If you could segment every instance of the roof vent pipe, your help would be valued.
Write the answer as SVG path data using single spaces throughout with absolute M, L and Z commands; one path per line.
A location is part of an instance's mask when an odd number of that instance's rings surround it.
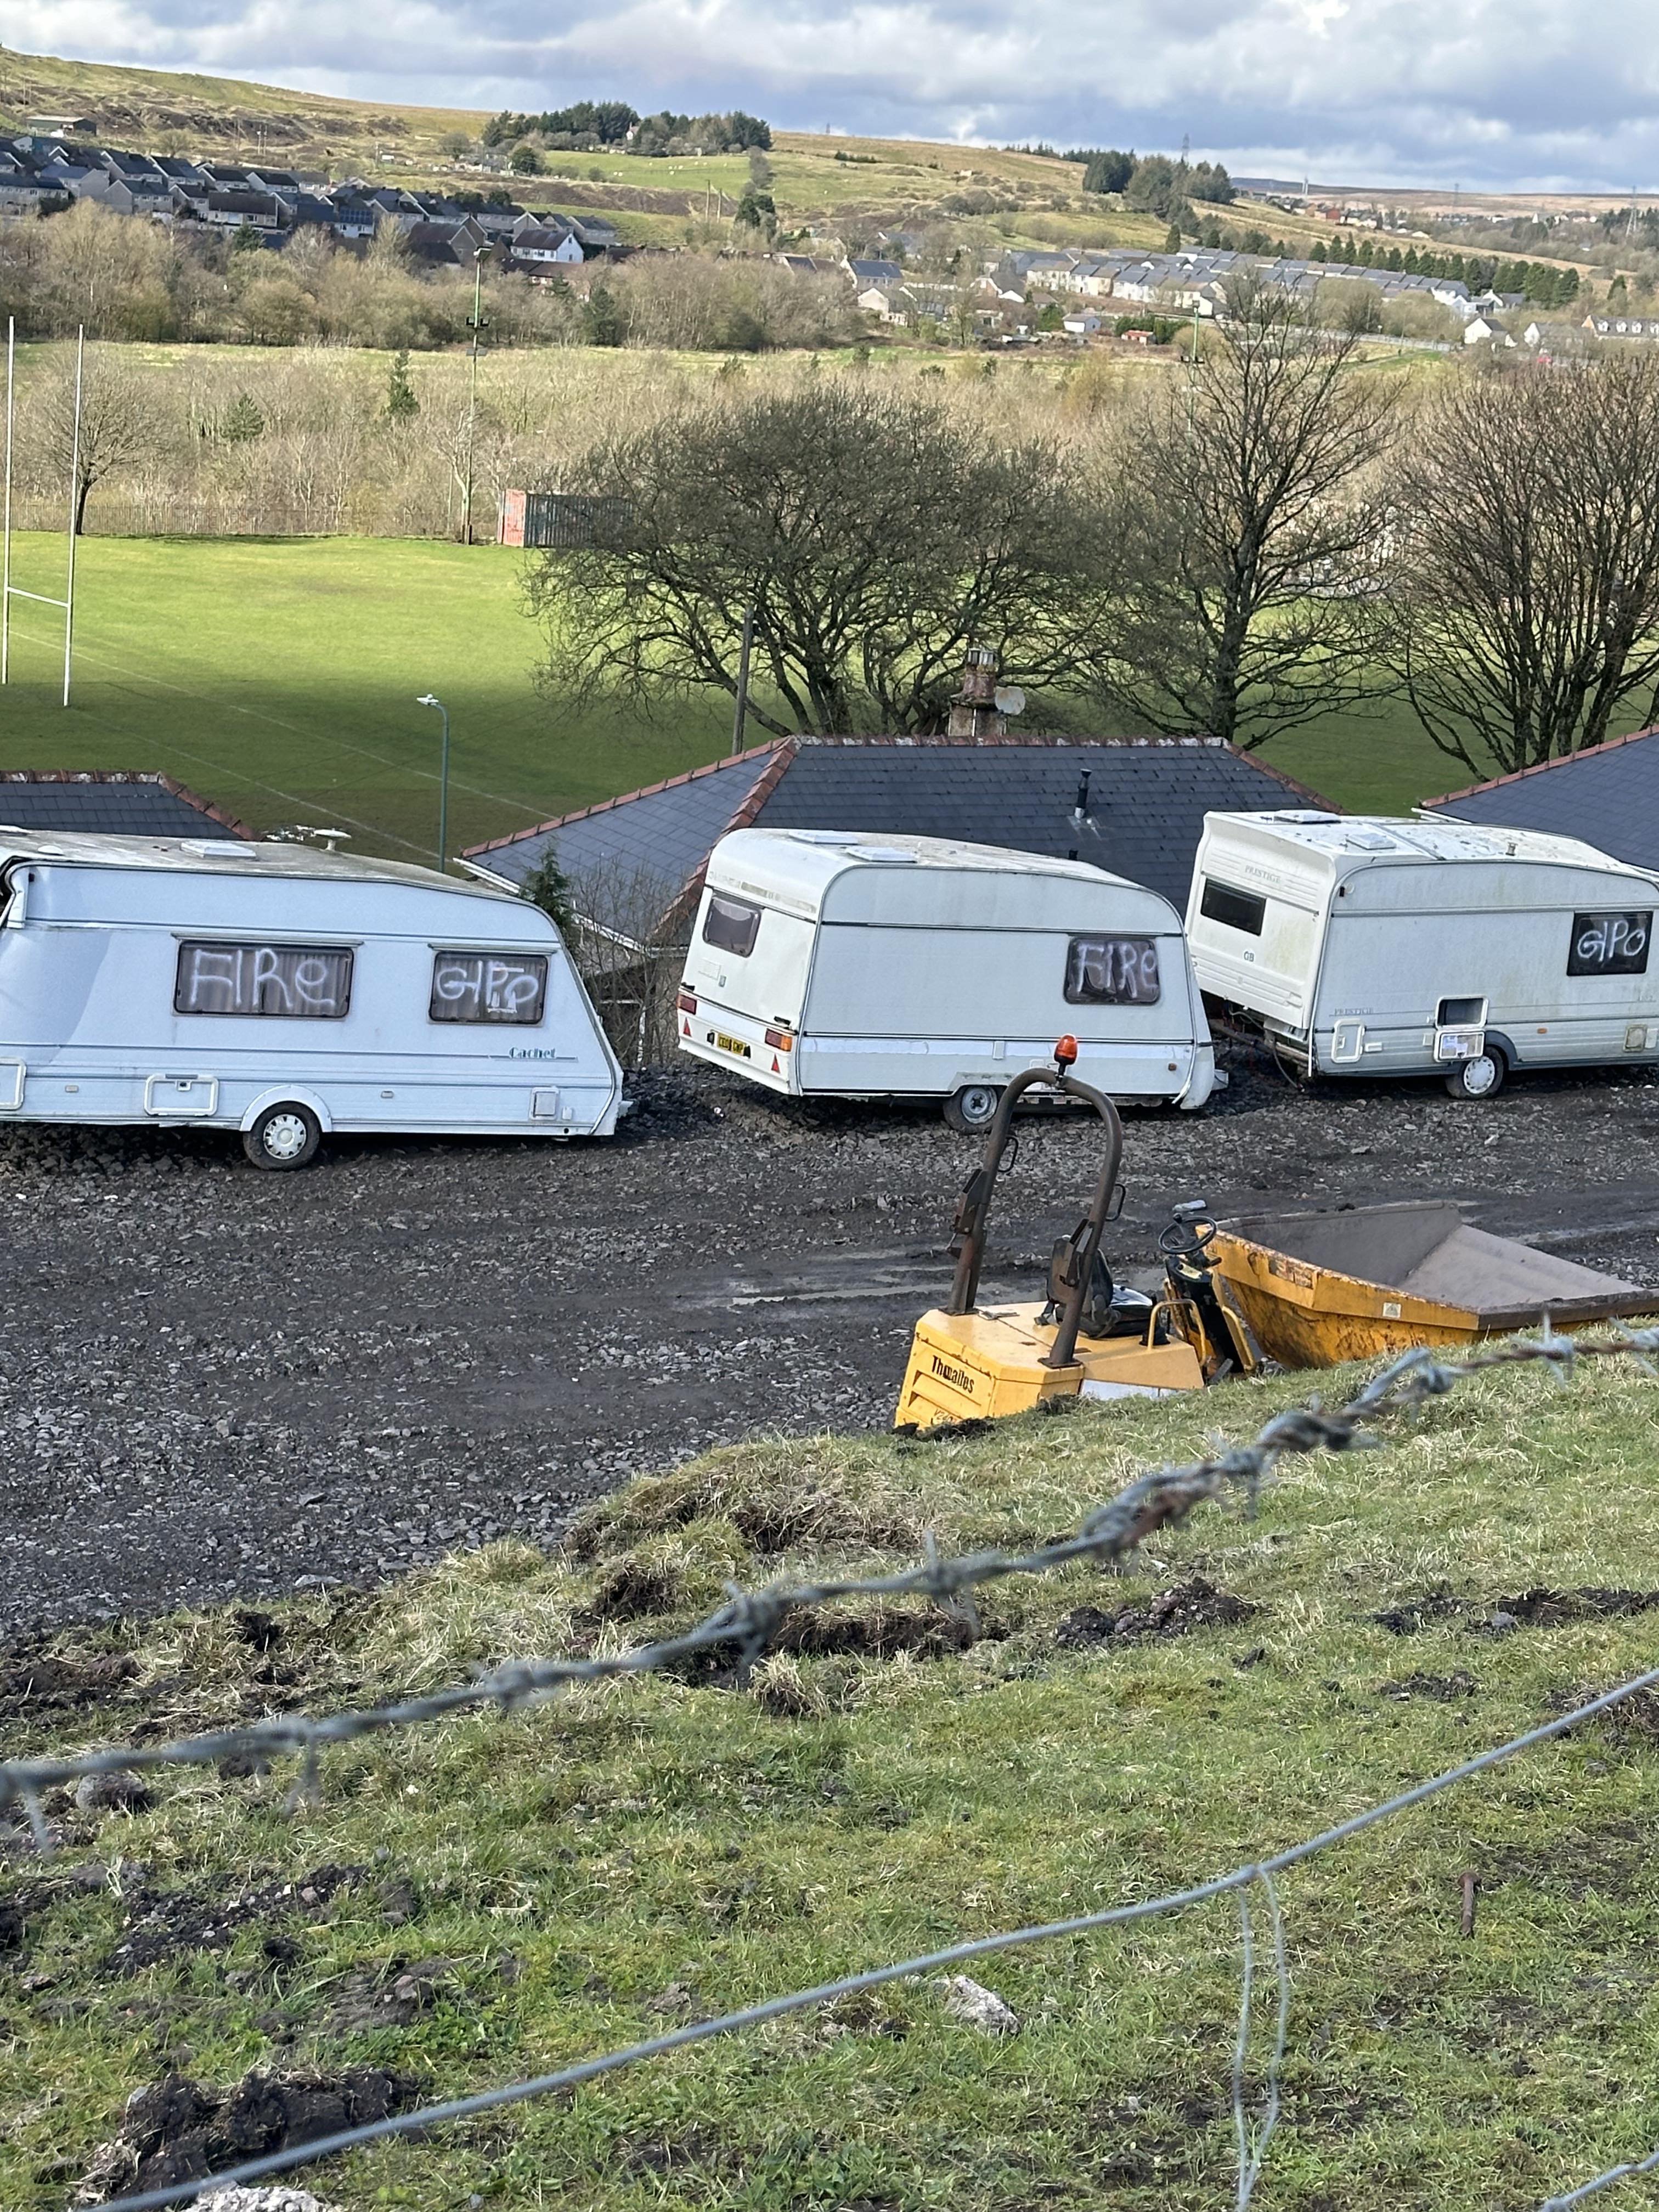
M 1090 820 L 1089 807 L 1091 772 L 1085 769 L 1080 775 L 1073 814 L 1073 822 L 1083 823 Z

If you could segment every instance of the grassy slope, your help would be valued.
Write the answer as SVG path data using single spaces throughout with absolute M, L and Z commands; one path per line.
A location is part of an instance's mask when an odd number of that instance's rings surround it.
M 448 704 L 453 722 L 452 845 L 477 842 L 693 766 L 721 750 L 722 717 L 691 710 L 646 731 L 601 717 L 564 716 L 531 684 L 538 633 L 518 609 L 519 555 L 504 549 L 390 540 L 88 540 L 78 556 L 76 684 L 70 710 L 60 708 L 59 618 L 38 607 L 15 616 L 13 685 L 0 696 L 0 768 L 123 768 L 167 771 L 259 826 L 321 817 L 352 828 L 358 848 L 408 859 L 434 847 L 440 724 L 414 698 L 431 689 Z M 16 574 L 31 588 L 61 592 L 63 540 L 20 539 Z
M 120 67 L 0 50 L 0 118 L 20 128 L 27 113 L 92 111 L 107 139 L 232 158 L 239 155 L 345 172 L 361 170 L 397 181 L 475 185 L 489 180 L 457 171 L 440 149 L 443 137 L 458 130 L 475 137 L 486 118 L 472 111 L 384 106 L 198 74 Z M 1057 191 L 1076 200 L 1083 174 L 1079 165 L 991 148 L 779 131 L 774 155 L 775 196 L 784 225 L 831 224 L 842 214 L 923 214 L 945 196 L 976 185 L 1014 191 L 1024 202 L 1045 203 Z M 749 179 L 744 156 L 669 161 L 601 152 L 548 157 L 586 184 L 600 171 L 605 185 L 688 194 L 698 204 L 709 186 L 736 201 Z M 1003 217 L 1000 227 L 1013 243 L 1161 244 L 1164 225 L 1117 210 L 1086 217 L 1076 212 Z M 635 242 L 678 243 L 685 217 L 660 212 L 624 215 L 618 227 Z M 1273 235 L 1310 240 L 1329 226 L 1241 204 L 1236 220 L 1263 222 Z M 561 199 L 558 179 L 549 177 L 514 185 L 533 204 L 581 210 L 577 199 Z M 836 152 L 867 158 L 837 161 Z
M 220 1952 L 185 1946 L 125 1978 L 103 1966 L 123 1924 L 116 1888 L 40 1887 L 27 1865 L 1 1879 L 26 1909 L 26 1972 L 0 1973 L 0 2199 L 17 2212 L 51 2212 L 128 2094 L 175 2057 L 195 2078 L 228 2083 L 251 2066 L 377 2062 L 421 2075 L 434 2094 L 547 2069 L 690 2017 L 982 1931 L 1154 1894 L 1314 1831 L 1653 1662 L 1654 1614 L 1483 1633 L 1494 1604 L 1530 1587 L 1659 1583 L 1650 1496 L 1657 1401 L 1650 1381 L 1604 1369 L 1564 1392 L 1532 1373 L 1486 1379 L 1398 1431 L 1387 1451 L 1291 1462 L 1254 1521 L 1214 1508 L 1158 1540 L 1140 1577 L 1003 1585 L 981 1601 L 982 1639 L 961 1656 L 774 1659 L 746 1693 L 647 1680 L 330 1755 L 319 1804 L 287 1816 L 286 1780 L 191 1776 L 136 1817 L 56 1811 L 68 1860 L 138 1863 L 120 1881 L 215 1903 L 334 1862 L 365 1869 L 327 1908 L 257 1913 Z M 1004 2044 L 952 2024 L 921 1986 L 674 2057 L 581 2093 L 329 2170 L 324 2193 L 349 2206 L 676 2207 L 1193 2208 L 1231 2202 L 1226 2082 L 1237 1990 L 1237 1909 L 1226 1903 L 1124 1936 L 1064 1942 L 981 1965 L 1025 2025 Z M 1285 2115 L 1261 2201 L 1278 2212 L 1511 2211 L 1659 2138 L 1651 1929 L 1659 1888 L 1649 1843 L 1657 1759 L 1650 1707 L 1448 1795 L 1284 1880 L 1294 1989 Z M 923 1447 L 881 1437 L 743 1446 L 624 1492 L 596 1511 L 570 1560 L 504 1547 L 373 1595 L 282 1607 L 283 1643 L 266 1660 L 222 1617 L 60 1637 L 58 1656 L 131 1650 L 139 1672 L 111 1704 L 33 1718 L 14 1669 L 11 1741 L 66 1745 L 420 1684 L 526 1650 L 641 1640 L 716 1599 L 721 1580 L 908 1557 L 928 1528 L 949 1546 L 1032 1540 L 1067 1525 L 1135 1467 L 1248 1432 L 1305 1376 L 1174 1403 L 1000 1425 L 993 1435 Z M 1235 1626 L 1072 1654 L 1055 1644 L 1058 1619 L 1080 1602 L 1115 1607 L 1199 1571 L 1263 1611 Z M 1469 1617 L 1396 1638 L 1371 1616 L 1443 1584 L 1472 1601 Z M 361 2024 L 404 1964 L 431 1960 L 427 2002 L 395 2025 Z M 1459 1936 L 1459 1875 L 1482 1884 L 1475 1940 Z
M 193 72 L 167 71 L 24 53 L 0 49 L 0 112 L 21 124 L 28 112 L 91 112 L 107 140 L 121 143 L 123 132 L 133 132 L 143 144 L 176 136 L 188 152 L 225 154 L 228 146 L 256 148 L 263 125 L 267 159 L 313 159 L 323 152 L 372 158 L 377 147 L 395 145 L 410 156 L 434 155 L 441 137 L 457 129 L 476 133 L 486 118 L 478 112 L 405 107 L 392 110 L 365 101 L 352 100 Z

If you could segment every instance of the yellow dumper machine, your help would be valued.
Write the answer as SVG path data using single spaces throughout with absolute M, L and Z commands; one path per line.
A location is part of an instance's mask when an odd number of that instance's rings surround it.
M 1225 1374 L 1255 1372 L 1262 1360 L 1241 1312 L 1219 1283 L 1209 1248 L 1217 1231 L 1201 1202 L 1179 1207 L 1158 1240 L 1167 1275 L 1158 1299 L 1115 1286 L 1099 1245 L 1118 1190 L 1123 1129 L 1112 1101 L 1069 1073 L 1079 1052 L 1074 1038 L 1064 1036 L 1056 1043 L 1054 1069 L 1036 1068 L 1015 1076 L 1004 1091 L 981 1159 L 963 1190 L 953 1225 L 957 1267 L 945 1307 L 924 1314 L 916 1326 L 895 1425 L 916 1428 L 1023 1411 L 1046 1399 L 1080 1395 L 1106 1400 L 1199 1389 Z M 1018 1100 L 1038 1085 L 1089 1104 L 1106 1126 L 1105 1153 L 1091 1205 L 1077 1228 L 1053 1246 L 1046 1300 L 983 1308 L 975 1305 L 991 1202 Z
M 954 1222 L 957 1269 L 949 1301 L 917 1322 L 895 1425 L 916 1428 L 1016 1413 L 1054 1397 L 1158 1396 L 1269 1367 L 1320 1367 L 1420 1346 L 1462 1346 L 1547 1321 L 1565 1330 L 1659 1308 L 1659 1292 L 1468 1225 L 1455 1206 L 1434 1200 L 1322 1210 L 1218 1225 L 1201 1200 L 1178 1206 L 1157 1241 L 1166 1269 L 1160 1297 L 1115 1287 L 1098 1246 L 1116 1195 L 1123 1133 L 1112 1101 L 1070 1074 L 1077 1044 L 1067 1036 L 1055 1045 L 1054 1066 L 1018 1074 L 1005 1091 L 980 1164 L 963 1188 Z M 1046 1301 L 981 1308 L 975 1305 L 989 1207 L 1018 1099 L 1038 1085 L 1091 1105 L 1106 1126 L 1106 1152 L 1089 1213 L 1052 1251 Z

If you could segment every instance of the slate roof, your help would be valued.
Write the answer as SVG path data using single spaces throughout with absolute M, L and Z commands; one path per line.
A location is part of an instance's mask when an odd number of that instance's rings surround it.
M 470 848 L 466 856 L 517 886 L 542 865 L 550 849 L 556 851 L 559 866 L 578 881 L 600 874 L 629 880 L 647 877 L 659 890 L 665 911 L 701 870 L 713 845 L 753 800 L 758 786 L 778 768 L 788 741 L 755 749 L 494 842 Z
M 32 830 L 251 840 L 257 833 L 233 815 L 204 799 L 173 779 L 158 774 L 21 770 L 0 772 L 0 824 Z
M 1580 753 L 1424 802 L 1434 812 L 1494 826 L 1540 830 L 1575 837 L 1629 865 L 1659 872 L 1659 728 L 1650 728 L 1587 749 Z
M 594 877 L 659 884 L 665 919 L 682 912 L 700 883 L 709 850 L 727 829 L 751 826 L 929 835 L 1087 860 L 1152 888 L 1183 911 L 1205 812 L 1251 811 L 1329 804 L 1267 763 L 1211 738 L 1065 741 L 1009 737 L 985 741 L 944 738 L 787 738 L 470 851 L 468 859 L 518 884 L 552 851 L 578 888 Z M 1088 819 L 1073 819 L 1081 779 L 1089 775 Z

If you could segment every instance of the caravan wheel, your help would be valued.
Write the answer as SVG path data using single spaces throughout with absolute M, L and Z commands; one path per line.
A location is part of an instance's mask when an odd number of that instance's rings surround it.
M 320 1145 L 321 1127 L 317 1117 L 307 1107 L 289 1101 L 270 1108 L 243 1133 L 246 1155 L 255 1166 L 272 1171 L 292 1170 L 304 1166 L 313 1158 Z
M 1507 1071 L 1507 1060 L 1499 1048 L 1489 1045 L 1483 1052 L 1459 1063 L 1445 1078 L 1447 1091 L 1453 1098 L 1474 1102 L 1492 1098 L 1502 1089 Z
M 1001 1098 L 1001 1087 L 993 1084 L 979 1083 L 962 1086 L 945 1102 L 943 1109 L 945 1118 L 951 1127 L 963 1133 L 975 1133 L 988 1128 L 994 1119 Z

